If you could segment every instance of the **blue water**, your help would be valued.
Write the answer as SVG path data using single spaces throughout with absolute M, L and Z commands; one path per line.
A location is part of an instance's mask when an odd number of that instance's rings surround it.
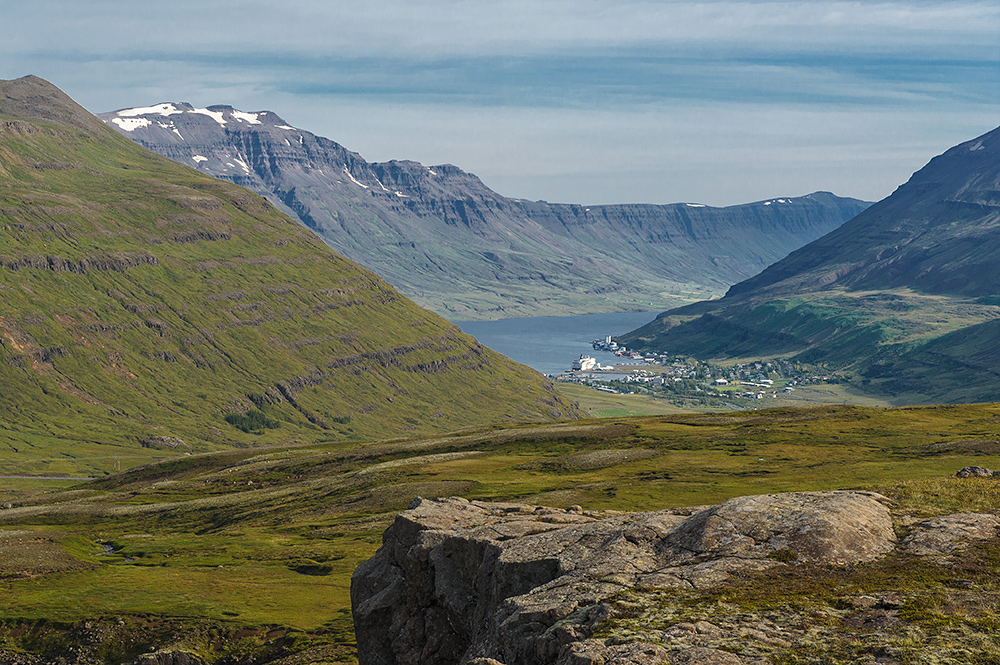
M 599 314 L 560 317 L 539 317 L 504 319 L 493 321 L 479 321 L 455 322 L 463 331 L 475 337 L 484 345 L 535 369 L 544 374 L 558 374 L 570 369 L 572 362 L 584 354 L 595 357 L 601 364 L 610 365 L 616 360 L 612 353 L 593 351 L 592 342 L 608 335 L 620 335 L 631 331 L 653 320 L 658 312 Z

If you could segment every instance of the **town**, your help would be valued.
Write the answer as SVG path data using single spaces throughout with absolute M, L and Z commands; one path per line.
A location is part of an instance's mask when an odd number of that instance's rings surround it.
M 638 353 L 619 346 L 610 336 L 593 342 L 594 350 L 613 353 L 615 362 L 604 366 L 591 356 L 585 354 L 573 362 L 570 370 L 553 378 L 558 381 L 584 384 L 607 393 L 642 394 L 666 400 L 683 407 L 707 407 L 740 409 L 757 408 L 757 401 L 787 397 L 804 386 L 841 383 L 845 379 L 842 375 L 827 373 L 821 368 L 780 358 L 728 365 L 724 365 L 666 353 Z

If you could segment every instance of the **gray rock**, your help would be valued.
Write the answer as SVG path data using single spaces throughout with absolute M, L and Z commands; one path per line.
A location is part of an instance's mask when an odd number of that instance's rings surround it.
M 151 435 L 144 438 L 140 442 L 142 446 L 148 448 L 171 449 L 184 448 L 190 450 L 191 446 L 179 438 L 168 436 L 155 436 Z
M 1000 519 L 993 515 L 976 513 L 957 513 L 926 520 L 915 525 L 910 534 L 905 537 L 901 545 L 904 550 L 917 555 L 926 556 L 947 556 L 966 547 L 976 541 L 986 540 L 994 537 L 1000 533 Z
M 893 610 L 875 609 L 848 617 L 844 621 L 844 625 L 850 629 L 864 631 L 876 631 L 885 632 L 897 627 L 903 623 L 898 616 L 898 610 Z
M 669 662 L 669 653 L 664 649 L 657 645 L 639 642 L 608 646 L 599 640 L 586 640 L 574 644 L 563 651 L 556 665 L 661 665 Z
M 162 650 L 140 655 L 131 661 L 130 665 L 204 665 L 204 661 L 197 656 L 183 651 Z
M 685 522 L 669 545 L 705 557 L 736 557 L 742 559 L 760 559 L 785 551 L 795 556 L 795 560 L 821 564 L 840 565 L 877 558 L 893 550 L 895 539 L 889 511 L 870 494 L 857 492 L 802 492 L 786 494 L 738 497 L 703 511 Z
M 962 478 L 973 477 L 991 477 L 995 474 L 990 469 L 979 466 L 968 466 L 963 468 L 956 473 L 956 477 Z
M 734 654 L 720 650 L 702 647 L 694 647 L 677 652 L 671 656 L 670 661 L 671 665 L 742 665 L 743 661 L 739 657 Z
M 0 665 L 45 665 L 45 660 L 39 656 L 4 649 L 0 649 Z
M 548 519 L 561 511 L 451 499 L 432 501 L 419 499 L 385 532 L 381 549 L 353 574 L 351 594 L 361 665 L 457 665 L 488 657 L 509 665 L 644 663 L 665 662 L 666 656 L 650 646 L 603 645 L 590 639 L 596 626 L 610 617 L 611 609 L 603 601 L 619 591 L 636 585 L 706 587 L 723 582 L 732 572 L 763 569 L 782 564 L 775 560 L 837 565 L 874 560 L 892 550 L 895 542 L 891 519 L 878 494 L 856 492 L 811 492 L 738 498 L 698 511 L 664 511 L 597 518 L 591 512 L 586 523 L 562 523 Z M 701 621 L 694 630 L 707 634 L 721 629 Z M 579 507 L 560 514 L 579 516 Z

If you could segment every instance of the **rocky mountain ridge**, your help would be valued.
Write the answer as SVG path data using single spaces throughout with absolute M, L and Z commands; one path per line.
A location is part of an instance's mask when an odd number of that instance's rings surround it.
M 333 247 L 381 275 L 419 303 L 453 319 L 642 310 L 720 295 L 730 284 L 750 276 L 797 247 L 833 229 L 865 208 L 869 204 L 823 192 L 723 208 L 694 204 L 589 206 L 526 201 L 500 196 L 474 176 L 452 165 L 426 166 L 410 161 L 371 163 L 333 141 L 293 127 L 270 111 L 247 113 L 228 106 L 195 107 L 184 103 L 164 103 L 153 106 L 99 114 L 106 123 L 147 147 L 174 160 L 256 191 L 299 219 Z

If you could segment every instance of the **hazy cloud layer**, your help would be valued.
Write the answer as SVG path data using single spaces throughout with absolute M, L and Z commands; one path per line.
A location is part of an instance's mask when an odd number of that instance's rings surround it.
M 430 163 L 451 162 L 480 175 L 489 185 L 510 196 L 588 203 L 697 201 L 725 204 L 825 189 L 862 198 L 881 199 L 937 152 L 996 126 L 1000 99 L 1000 6 L 992 2 L 619 2 L 600 0 L 467 1 L 331 3 L 325 1 L 179 0 L 169 4 L 37 0 L 5 8 L 0 30 L 0 58 L 8 65 L 2 79 L 34 72 L 54 82 L 94 112 L 171 100 L 228 104 L 248 110 L 272 109 L 290 122 L 340 142 L 371 160 L 408 158 Z

